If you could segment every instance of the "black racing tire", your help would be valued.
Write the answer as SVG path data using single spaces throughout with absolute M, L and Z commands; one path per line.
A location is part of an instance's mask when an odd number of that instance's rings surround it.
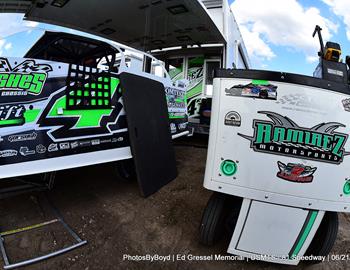
M 338 218 L 338 214 L 335 212 L 326 212 L 322 221 L 316 233 L 305 254 L 305 256 L 326 256 L 329 254 L 333 247 L 337 237 L 339 223 Z M 307 261 L 312 264 L 316 264 L 321 262 L 321 260 L 315 260 Z
M 203 213 L 201 222 L 200 227 L 200 243 L 207 246 L 211 246 L 215 244 L 223 236 L 225 229 L 225 208 L 226 194 L 218 193 L 214 192 L 210 198 Z
M 115 171 L 118 178 L 125 181 L 129 182 L 133 182 L 137 180 L 137 177 L 135 165 L 133 159 L 126 159 L 128 160 L 123 160 L 116 162 L 116 166 Z

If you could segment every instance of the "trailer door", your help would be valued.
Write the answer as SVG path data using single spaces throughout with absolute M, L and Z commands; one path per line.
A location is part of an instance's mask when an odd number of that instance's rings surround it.
M 207 96 L 211 97 L 213 93 L 213 80 L 214 70 L 220 68 L 221 66 L 221 60 L 219 59 L 206 59 L 204 65 L 205 68 L 204 71 L 205 84 L 204 89 L 204 95 Z

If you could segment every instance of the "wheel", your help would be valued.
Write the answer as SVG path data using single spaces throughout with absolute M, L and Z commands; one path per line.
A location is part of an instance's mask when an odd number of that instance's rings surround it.
M 213 193 L 209 200 L 203 213 L 202 219 L 200 227 L 200 242 L 207 246 L 212 246 L 220 239 L 224 232 L 225 225 L 224 220 L 225 220 L 224 213 L 225 207 L 225 203 L 226 195 L 219 193 Z
M 125 181 L 136 181 L 137 179 L 136 171 L 134 161 L 131 159 L 127 159 L 129 160 L 122 160 L 117 162 L 115 172 L 116 170 L 117 177 Z
M 338 231 L 338 224 L 339 226 L 338 216 L 336 212 L 326 212 L 322 221 L 312 241 L 305 254 L 305 256 L 327 256 L 330 252 L 335 243 Z M 310 263 L 320 263 L 320 260 L 314 260 Z
M 218 242 L 225 233 L 228 233 L 231 237 L 236 225 L 242 202 L 242 198 L 228 195 L 220 193 L 213 193 L 208 202 L 206 207 L 203 213 L 200 228 L 200 242 L 207 246 L 211 246 Z
M 268 93 L 265 91 L 261 91 L 259 95 L 261 99 L 262 98 L 263 99 L 267 99 L 268 97 Z

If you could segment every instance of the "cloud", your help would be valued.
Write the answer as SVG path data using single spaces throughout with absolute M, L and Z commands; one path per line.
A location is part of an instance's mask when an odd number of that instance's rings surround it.
M 30 21 L 25 21 L 26 26 L 30 27 L 34 27 L 33 28 L 38 26 L 40 24 L 38 22 Z
M 6 46 L 9 46 L 6 44 L 12 44 L 10 43 L 6 43 L 6 40 L 4 39 L 0 39 L 0 56 L 4 55 L 3 54 L 4 48 L 6 51 Z
M 350 9 L 349 0 L 323 0 L 324 3 L 331 7 L 332 12 L 343 19 L 343 21 L 346 26 L 346 32 L 348 40 L 350 40 Z
M 5 50 L 10 50 L 12 47 L 12 43 L 8 42 L 10 43 L 6 43 L 6 45 L 4 47 Z
M 255 32 L 249 31 L 247 27 L 243 26 L 241 26 L 241 32 L 244 38 L 245 43 L 247 46 L 247 50 L 249 55 L 253 55 L 264 59 L 270 60 L 275 57 L 275 55 L 271 49 L 267 44 L 267 43 L 262 40 L 261 35 L 257 32 Z
M 245 43 L 248 50 L 253 57 L 260 59 L 260 61 L 269 60 L 275 56 L 275 52 L 272 50 L 271 45 L 287 47 L 288 50 L 295 52 L 302 52 L 305 56 L 306 61 L 313 62 L 319 49 L 319 44 L 317 38 L 312 38 L 312 34 L 316 24 L 320 25 L 323 29 L 322 33 L 325 40 L 329 40 L 334 33 L 338 31 L 338 25 L 321 15 L 319 9 L 313 7 L 305 8 L 295 0 L 266 0 L 262 1 L 256 0 L 235 0 L 231 7 L 240 26 Z M 332 0 L 323 0 L 326 1 L 334 1 Z
M 2 38 L 7 37 L 16 33 L 24 31 L 28 31 L 28 28 L 32 28 L 37 26 L 39 24 L 36 22 L 28 21 L 24 21 L 23 19 L 23 15 L 21 14 L 15 14 L 4 13 L 0 14 L 0 21 L 4 23 L 0 26 L 0 38 Z
M 4 50 L 7 51 L 11 49 L 12 49 L 12 44 L 11 42 L 7 42 L 6 39 L 0 39 L 0 56 L 2 56 L 4 52 Z
M 319 59 L 319 57 L 317 56 L 306 56 L 306 61 L 311 64 L 312 63 L 316 63 Z

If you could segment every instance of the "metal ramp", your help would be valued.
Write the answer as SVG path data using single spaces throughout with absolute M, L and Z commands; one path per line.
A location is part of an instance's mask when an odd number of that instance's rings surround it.
M 40 223 L 23 227 L 0 232 L 0 250 L 4 265 L 4 269 L 14 269 L 36 263 L 65 253 L 87 244 L 87 241 L 81 239 L 65 221 L 59 211 L 53 204 L 46 193 L 45 196 L 48 208 L 52 211 L 54 218 L 44 221 Z M 71 245 L 44 255 L 39 256 L 15 262 L 10 259 L 6 248 L 5 241 L 6 237 L 22 234 L 55 224 L 60 224 L 72 239 L 74 239 L 74 244 Z M 22 180 L 23 184 L 15 187 L 6 188 L 0 190 L 0 199 L 11 197 L 15 195 L 36 191 L 41 191 L 51 189 L 54 182 L 55 174 L 49 174 L 42 185 L 32 182 Z M 15 179 L 19 181 L 21 179 Z

